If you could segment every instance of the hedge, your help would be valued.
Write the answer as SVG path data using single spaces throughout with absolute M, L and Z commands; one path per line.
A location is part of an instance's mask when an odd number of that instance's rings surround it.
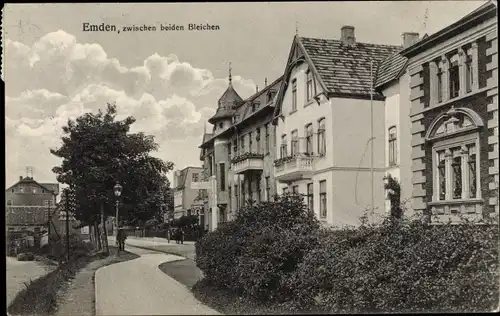
M 234 221 L 221 225 L 216 231 L 208 233 L 203 239 L 196 243 L 196 263 L 212 286 L 231 291 L 248 299 L 266 304 L 272 302 L 285 306 L 292 312 L 320 311 L 328 313 L 403 312 L 470 312 L 491 311 L 497 308 L 499 299 L 498 250 L 498 221 L 493 224 L 466 222 L 459 225 L 450 224 L 435 226 L 420 220 L 388 220 L 377 226 L 364 225 L 360 227 L 334 231 L 321 227 L 315 217 L 306 210 L 301 198 L 286 195 L 273 202 L 255 206 L 251 205 L 239 211 Z

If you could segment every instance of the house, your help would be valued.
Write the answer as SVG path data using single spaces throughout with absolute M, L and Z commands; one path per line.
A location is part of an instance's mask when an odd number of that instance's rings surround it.
M 411 208 L 412 187 L 411 156 L 411 129 L 410 110 L 411 106 L 410 99 L 409 75 L 406 69 L 408 63 L 408 59 L 400 54 L 400 50 L 384 59 L 378 67 L 375 84 L 375 90 L 385 96 L 385 162 L 386 174 L 391 176 L 398 181 L 401 189 L 400 196 L 401 203 L 404 210 L 404 214 L 409 216 L 413 215 Z M 401 50 L 414 44 L 420 40 L 418 33 L 408 32 L 402 33 L 403 44 Z M 385 207 L 386 212 L 389 212 L 391 206 L 389 200 L 386 200 Z
M 373 44 L 356 42 L 354 26 L 342 26 L 340 40 L 311 38 L 295 36 L 292 43 L 283 80 L 278 96 L 274 113 L 278 146 L 276 150 L 275 177 L 278 182 L 280 192 L 292 192 L 303 194 L 309 208 L 325 224 L 336 227 L 359 224 L 361 217 L 367 209 L 371 220 L 376 220 L 378 214 L 385 209 L 384 179 L 385 171 L 385 95 L 373 90 L 378 65 L 386 58 L 400 50 L 400 46 Z
M 40 232 L 48 229 L 49 213 L 57 218 L 58 214 L 54 214 L 57 196 L 59 193 L 59 184 L 55 183 L 40 183 L 36 181 L 31 177 L 24 177 L 20 176 L 19 181 L 5 190 L 6 205 L 6 225 L 8 231 L 13 231 L 26 230 L 34 232 Z
M 237 210 L 244 206 L 247 201 L 251 200 L 257 203 L 271 200 L 276 193 L 273 168 L 275 139 L 274 128 L 272 124 L 274 109 L 274 101 L 281 82 L 281 77 L 268 85 L 266 81 L 263 89 L 244 100 L 239 95 L 232 86 L 232 79 L 230 70 L 228 87 L 219 100 L 216 113 L 209 119 L 209 123 L 213 124 L 213 131 L 209 134 L 205 133 L 202 143 L 200 157 L 208 177 L 213 177 L 215 192 L 212 198 L 216 199 L 217 214 L 213 216 L 211 207 L 205 207 L 205 218 L 208 218 L 209 230 L 216 229 L 218 223 L 230 220 L 235 216 Z
M 412 160 L 413 210 L 429 216 L 430 220 L 437 223 L 447 221 L 460 222 L 462 218 L 479 219 L 498 213 L 498 66 L 497 13 L 496 2 L 490 1 L 451 25 L 431 35 L 402 51 L 401 55 L 408 58 L 407 70 L 409 75 L 409 82 L 411 106 Z
M 176 170 L 174 174 L 173 189 L 174 208 L 173 217 L 175 219 L 179 218 L 184 215 L 192 215 L 187 212 L 190 212 L 193 203 L 199 193 L 199 189 L 194 188 L 192 187 L 193 183 L 202 182 L 202 171 L 203 171 L 201 167 L 187 167 L 181 170 Z

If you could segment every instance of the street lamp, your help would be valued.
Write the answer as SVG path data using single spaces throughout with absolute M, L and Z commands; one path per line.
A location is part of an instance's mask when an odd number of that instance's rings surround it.
M 116 215 L 115 220 L 116 222 L 115 237 L 117 237 L 119 221 L 119 202 L 118 198 L 119 198 L 122 192 L 123 187 L 117 182 L 115 186 L 114 187 L 114 193 L 116 197 Z

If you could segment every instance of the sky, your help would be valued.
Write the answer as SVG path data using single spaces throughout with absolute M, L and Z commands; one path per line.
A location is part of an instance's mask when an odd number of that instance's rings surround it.
M 176 169 L 200 165 L 199 149 L 204 129 L 211 130 L 212 126 L 206 120 L 215 113 L 217 101 L 228 85 L 228 63 L 232 63 L 233 85 L 243 98 L 253 95 L 257 86 L 263 87 L 266 77 L 270 83 L 283 74 L 293 37 L 298 29 L 298 36 L 339 39 L 342 25 L 354 25 L 356 41 L 383 44 L 402 45 L 402 32 L 434 33 L 459 19 L 486 1 L 416 1 L 338 2 L 183 3 L 117 4 L 6 4 L 3 11 L 3 43 L 4 53 L 2 77 L 5 81 L 6 185 L 14 184 L 30 165 L 34 178 L 41 182 L 56 182 L 51 169 L 61 161 L 48 150 L 60 146 L 62 128 L 67 122 L 87 112 L 105 108 L 108 102 L 117 104 L 120 119 L 132 114 L 137 120 L 131 132 L 143 132 L 154 135 L 160 147 L 153 155 L 174 163 Z M 158 30 L 147 32 L 83 32 L 83 23 L 115 25 L 119 30 L 124 26 L 154 25 Z M 188 23 L 219 25 L 219 31 L 160 31 L 160 25 L 175 24 L 187 27 Z

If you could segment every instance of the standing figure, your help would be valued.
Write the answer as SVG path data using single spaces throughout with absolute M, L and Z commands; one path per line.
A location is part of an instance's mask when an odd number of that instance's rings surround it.
M 183 228 L 180 228 L 179 235 L 180 243 L 183 244 L 184 240 L 184 232 Z
M 124 251 L 125 242 L 126 236 L 125 231 L 121 228 L 119 228 L 118 231 L 117 235 L 118 245 L 119 251 Z

